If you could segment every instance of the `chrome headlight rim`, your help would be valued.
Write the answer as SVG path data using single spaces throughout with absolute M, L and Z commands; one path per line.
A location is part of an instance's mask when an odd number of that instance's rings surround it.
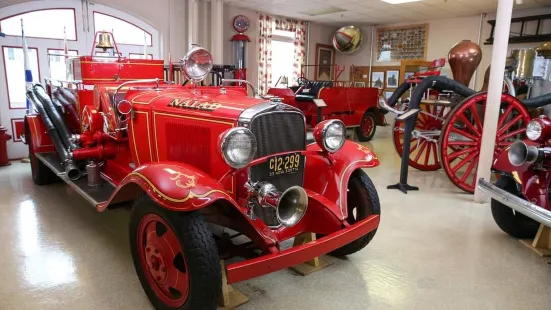
M 257 143 L 256 138 L 252 132 L 248 128 L 242 127 L 234 127 L 224 132 L 221 137 L 220 150 L 222 157 L 226 163 L 231 167 L 235 169 L 241 169 L 249 165 L 254 159 L 256 153 L 257 147 Z M 250 139 L 251 143 L 251 153 L 247 156 L 247 160 L 242 162 L 236 162 L 230 159 L 227 153 L 231 139 L 239 134 L 245 134 Z
M 213 65 L 213 61 L 212 54 L 206 49 L 200 46 L 196 46 L 191 49 L 181 61 L 181 69 L 185 77 L 195 82 L 199 82 L 205 79 L 208 75 L 212 69 Z M 194 56 L 199 53 L 205 53 L 209 56 L 208 69 L 207 71 L 205 67 L 205 72 L 200 75 L 194 75 L 190 73 L 191 69 L 188 65 L 189 65 L 189 60 Z
M 343 146 L 346 140 L 346 128 L 343 122 L 335 119 L 336 120 L 332 120 L 328 121 L 323 127 L 322 130 L 321 138 L 322 136 L 322 142 L 325 150 L 330 153 L 334 153 L 341 149 Z M 341 127 L 343 132 L 342 139 L 338 146 L 333 148 L 330 147 L 327 143 L 327 133 L 331 127 L 337 125 Z
M 532 119 L 528 124 L 526 130 L 526 136 L 529 140 L 533 141 L 537 141 L 541 138 L 543 131 L 544 125 L 537 119 Z

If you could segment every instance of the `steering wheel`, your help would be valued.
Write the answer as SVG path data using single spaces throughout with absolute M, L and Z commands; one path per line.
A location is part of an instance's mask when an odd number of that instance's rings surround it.
M 298 77 L 297 82 L 299 86 L 303 86 L 307 85 L 310 81 L 307 79 L 303 77 Z

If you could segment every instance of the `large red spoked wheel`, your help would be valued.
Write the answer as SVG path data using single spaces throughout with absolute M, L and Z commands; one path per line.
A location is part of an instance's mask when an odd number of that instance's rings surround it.
M 475 188 L 477 168 L 481 144 L 485 105 L 487 97 L 487 92 L 476 94 L 466 99 L 451 111 L 447 120 L 444 124 L 442 134 L 439 141 L 442 166 L 450 179 L 455 185 L 467 192 L 473 193 Z M 507 94 L 502 94 L 496 138 L 495 156 L 517 139 L 524 134 L 526 126 L 530 120 L 530 115 L 522 103 L 515 98 Z
M 135 268 L 143 288 L 155 309 L 216 309 L 221 290 L 221 272 L 217 248 L 211 232 L 202 216 L 197 212 L 182 213 L 165 210 L 155 204 L 146 196 L 136 202 L 134 206 L 130 226 L 130 233 L 131 249 Z
M 437 151 L 437 140 L 446 116 L 447 109 L 443 106 L 432 105 L 428 104 L 420 104 L 421 111 L 418 115 L 411 141 L 410 147 L 409 166 L 424 171 L 433 171 L 441 168 Z M 395 120 L 394 127 L 393 140 L 396 151 L 401 156 L 403 151 L 404 129 L 405 123 L 402 121 Z

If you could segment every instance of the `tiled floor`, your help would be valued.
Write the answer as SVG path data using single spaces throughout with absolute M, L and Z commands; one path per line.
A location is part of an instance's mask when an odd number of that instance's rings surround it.
M 252 299 L 240 309 L 401 309 L 407 310 L 450 309 L 464 310 L 469 309 L 551 309 L 551 267 L 515 240 L 502 233 L 493 222 L 488 205 L 473 204 L 472 197 L 454 188 L 442 171 L 428 173 L 410 170 L 410 183 L 421 187 L 420 191 L 405 195 L 395 190 L 387 190 L 385 186 L 398 181 L 399 159 L 393 148 L 388 128 L 380 129 L 375 140 L 367 144 L 379 155 L 381 166 L 367 171 L 378 188 L 383 210 L 381 226 L 373 241 L 366 249 L 308 277 L 300 277 L 286 270 L 234 285 Z M 0 275 L 0 310 L 45 309 L 81 310 L 90 309 L 151 309 L 134 272 L 128 245 L 128 212 L 124 210 L 96 213 L 85 201 L 63 184 L 41 187 L 33 185 L 28 165 L 14 162 L 10 167 L 0 168 L 0 237 L 2 247 Z

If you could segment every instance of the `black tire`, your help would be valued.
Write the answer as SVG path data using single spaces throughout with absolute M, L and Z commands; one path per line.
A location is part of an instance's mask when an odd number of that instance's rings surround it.
M 491 202 L 491 210 L 494 220 L 501 230 L 516 238 L 523 239 L 529 239 L 534 238 L 540 225 L 539 223 L 518 212 L 514 212 L 514 210 L 496 200 L 492 199 Z M 499 188 L 504 190 L 521 198 L 522 196 L 517 188 L 516 182 L 511 177 L 505 176 L 501 176 L 495 185 Z
M 348 186 L 347 202 L 348 208 L 348 223 L 353 224 L 374 214 L 380 215 L 381 213 L 379 198 L 375 187 L 368 175 L 363 170 L 359 169 L 354 171 L 349 181 Z M 352 254 L 364 248 L 372 240 L 376 233 L 377 229 L 376 229 L 352 242 L 337 249 L 330 253 L 331 255 L 340 257 Z
M 143 196 L 134 203 L 130 224 L 130 235 L 131 251 L 135 269 L 144 290 L 153 306 L 158 310 L 179 309 L 192 310 L 199 309 L 212 310 L 217 309 L 220 296 L 222 279 L 221 273 L 220 260 L 217 247 L 211 231 L 203 217 L 198 211 L 188 212 L 175 212 L 164 209 L 155 204 L 149 197 Z M 183 305 L 178 307 L 169 307 L 160 299 L 150 285 L 145 273 L 150 271 L 143 270 L 139 255 L 138 244 L 138 228 L 142 219 L 147 215 L 157 215 L 168 224 L 175 235 L 182 249 L 189 279 L 188 296 Z
M 375 134 L 377 126 L 376 123 L 376 115 L 374 112 L 370 111 L 366 111 L 362 117 L 360 124 L 360 126 L 355 128 L 356 134 L 360 142 L 366 142 L 371 140 Z M 372 125 L 372 130 L 368 133 L 364 133 L 363 128 L 366 121 L 370 121 Z
M 26 137 L 29 149 L 29 159 L 31 166 L 31 170 L 33 182 L 37 185 L 46 185 L 54 183 L 58 181 L 59 179 L 56 174 L 41 161 L 36 157 L 33 151 L 32 138 L 29 130 L 27 130 Z

